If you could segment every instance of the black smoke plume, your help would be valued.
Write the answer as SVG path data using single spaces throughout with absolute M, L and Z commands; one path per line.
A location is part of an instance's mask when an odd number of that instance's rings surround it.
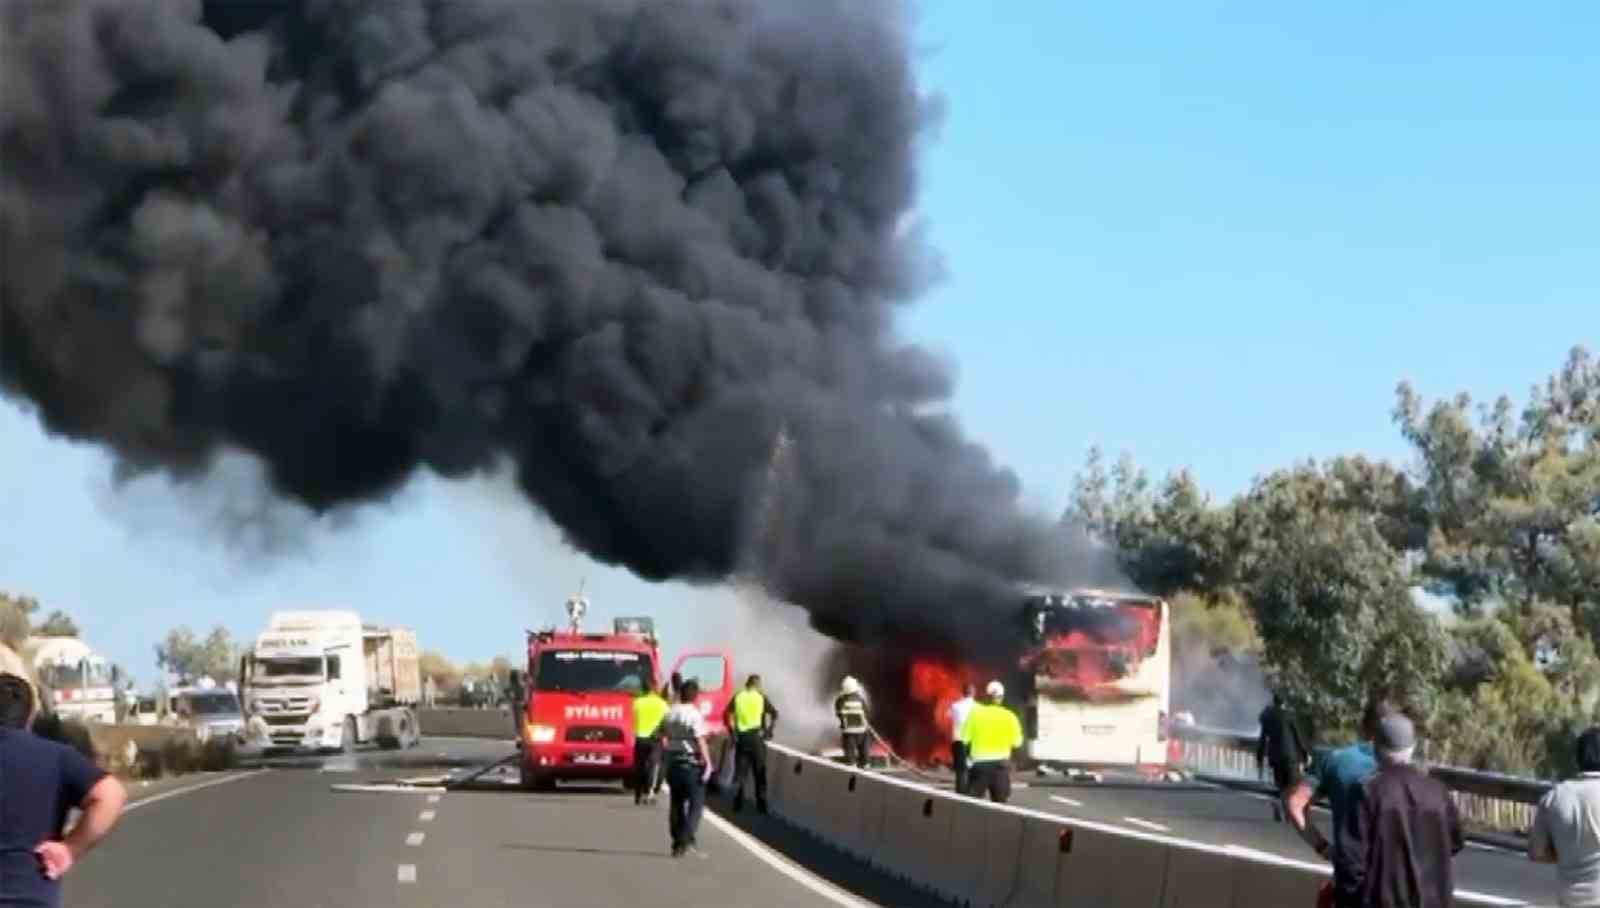
M 524 492 L 588 554 L 650 578 L 719 579 L 740 568 L 773 439 L 785 425 L 795 444 L 780 526 L 760 571 L 775 594 L 808 608 L 817 627 L 843 639 L 983 640 L 997 634 L 993 613 L 1015 579 L 1044 576 L 1060 564 L 1060 543 L 1017 508 L 1018 483 L 932 407 L 948 398 L 949 376 L 929 353 L 895 343 L 891 313 L 923 286 L 928 259 L 906 222 L 915 194 L 914 151 L 930 110 L 911 73 L 905 8 L 887 0 L 244 0 L 9 0 L 0 7 L 0 252 L 0 378 L 6 391 L 32 402 L 48 431 L 109 446 L 123 471 L 202 476 L 222 450 L 243 449 L 264 459 L 275 492 L 319 510 L 387 496 L 421 468 L 460 478 L 511 461 Z

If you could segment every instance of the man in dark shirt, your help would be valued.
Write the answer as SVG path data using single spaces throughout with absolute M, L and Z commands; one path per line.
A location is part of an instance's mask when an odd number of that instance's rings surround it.
M 36 711 L 33 689 L 24 677 L 0 672 L 0 908 L 57 908 L 60 903 L 61 877 L 116 824 L 127 798 L 123 786 L 70 747 L 40 738 L 27 731 Z M 75 806 L 84 811 L 70 835 L 63 836 L 68 811 Z
M 1308 777 L 1297 782 L 1286 799 L 1287 814 L 1291 823 L 1316 853 L 1332 863 L 1332 901 L 1337 908 L 1360 906 L 1362 861 L 1357 839 L 1357 817 L 1363 784 L 1378 770 L 1373 741 L 1376 737 L 1381 720 L 1395 711 L 1393 704 L 1376 694 L 1368 702 L 1361 721 L 1362 740 L 1349 746 L 1338 748 L 1321 755 L 1311 769 Z M 1331 813 L 1332 842 L 1325 838 L 1310 818 L 1310 805 L 1316 799 L 1326 799 Z
M 1449 908 L 1453 903 L 1453 858 L 1465 845 L 1459 814 L 1445 786 L 1411 763 L 1415 733 L 1410 719 L 1395 713 L 1381 720 L 1375 742 L 1379 768 L 1363 785 L 1357 816 L 1356 847 L 1362 851 L 1361 904 L 1367 908 Z
M 1260 714 L 1260 733 L 1256 750 L 1256 761 L 1259 773 L 1264 763 L 1271 766 L 1275 786 L 1282 798 L 1299 782 L 1302 766 L 1307 752 L 1293 716 L 1284 706 L 1279 695 L 1274 692 L 1271 703 Z

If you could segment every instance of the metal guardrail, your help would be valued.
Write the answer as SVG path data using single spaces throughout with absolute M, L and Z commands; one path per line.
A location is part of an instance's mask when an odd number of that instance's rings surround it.
M 1429 773 L 1449 787 L 1465 821 L 1494 831 L 1524 834 L 1531 827 L 1539 800 L 1553 787 L 1551 782 L 1443 765 L 1428 766 Z M 1176 726 L 1171 735 L 1181 743 L 1183 764 L 1192 771 L 1251 782 L 1267 781 L 1255 762 L 1256 734 L 1234 730 L 1189 726 Z

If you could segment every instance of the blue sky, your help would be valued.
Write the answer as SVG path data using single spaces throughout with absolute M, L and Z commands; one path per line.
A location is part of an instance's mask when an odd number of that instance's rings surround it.
M 1157 473 L 1188 464 L 1216 495 L 1232 495 L 1258 474 L 1302 457 L 1354 452 L 1394 458 L 1407 454 L 1388 417 L 1396 382 L 1407 377 L 1426 394 L 1523 395 L 1577 343 L 1600 344 L 1594 217 L 1600 209 L 1600 132 L 1591 98 L 1600 72 L 1600 4 L 979 3 L 944 0 L 924 4 L 917 31 L 923 84 L 945 97 L 946 117 L 925 151 L 921 209 L 948 276 L 902 318 L 901 332 L 958 364 L 957 414 L 1024 482 L 1031 505 L 1059 509 L 1089 444 L 1128 450 Z M 343 527 L 316 525 L 284 508 L 283 534 L 298 543 L 268 559 L 218 539 L 208 513 L 241 503 L 216 496 L 236 483 L 179 492 L 157 479 L 114 492 L 104 455 L 45 437 L 22 407 L 0 401 L 0 587 L 25 590 L 77 616 L 88 638 L 149 682 L 156 638 L 179 622 L 252 634 L 273 606 L 350 603 L 379 620 L 414 624 L 426 645 L 463 659 L 516 651 L 522 627 L 557 619 L 562 597 L 587 574 L 596 615 L 656 613 L 670 649 L 710 635 L 706 590 L 649 585 L 576 556 L 500 482 L 452 485 L 425 478 L 392 503 L 355 512 Z

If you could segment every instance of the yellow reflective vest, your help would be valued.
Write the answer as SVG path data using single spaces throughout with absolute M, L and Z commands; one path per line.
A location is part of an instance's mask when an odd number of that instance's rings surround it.
M 757 730 L 762 727 L 766 706 L 764 695 L 757 690 L 747 689 L 738 693 L 733 699 L 735 726 L 735 732 L 742 733 Z
M 1024 745 L 1024 737 L 1021 723 L 1015 713 L 1004 705 L 988 704 L 979 704 L 971 710 L 961 730 L 960 740 L 968 745 L 970 762 L 998 761 L 1009 759 L 1014 749 Z
M 633 702 L 635 725 L 635 735 L 639 738 L 647 738 L 653 735 L 670 709 L 669 704 L 657 692 L 651 691 L 636 698 Z

